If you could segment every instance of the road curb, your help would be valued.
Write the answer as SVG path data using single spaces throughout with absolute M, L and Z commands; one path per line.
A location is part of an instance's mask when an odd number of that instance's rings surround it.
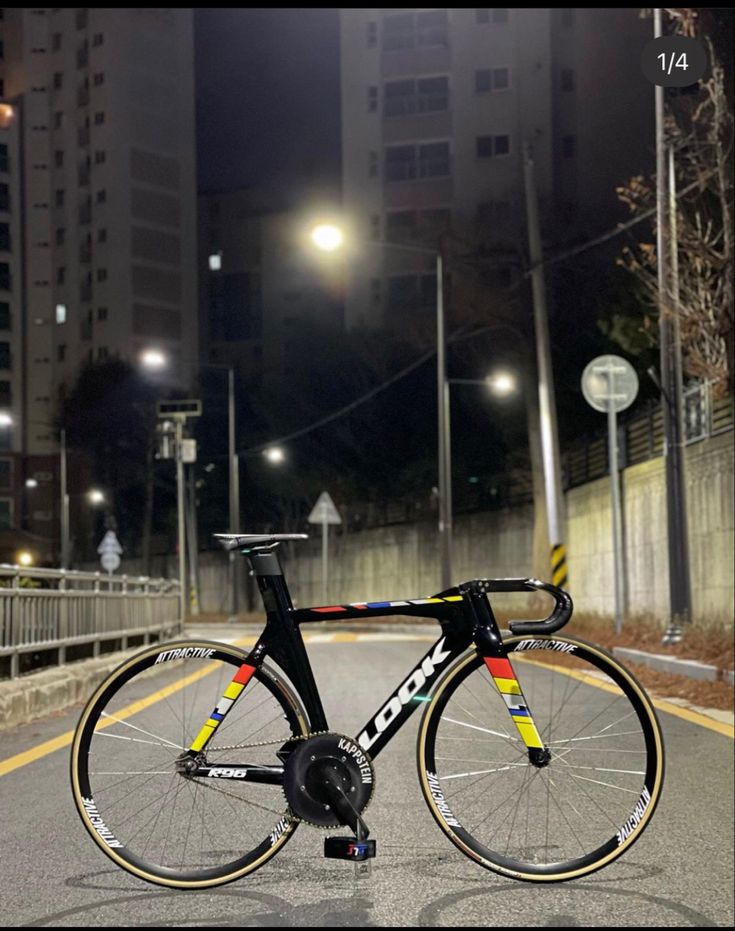
M 659 671 L 680 675 L 703 681 L 715 682 L 721 679 L 733 685 L 733 672 L 728 670 L 720 671 L 719 667 L 692 660 L 681 659 L 663 654 L 653 654 L 631 648 L 613 647 L 613 654 L 619 659 L 642 664 Z
M 100 682 L 128 657 L 140 650 L 136 649 L 108 654 L 103 657 L 81 661 L 65 666 L 48 669 L 12 680 L 0 681 L 0 732 L 51 713 L 61 711 L 74 704 L 86 701 Z

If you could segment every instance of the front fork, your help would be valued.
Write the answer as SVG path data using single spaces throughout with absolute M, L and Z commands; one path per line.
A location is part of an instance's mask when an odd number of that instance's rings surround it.
M 544 743 L 534 722 L 532 714 L 511 664 L 501 637 L 497 632 L 497 627 L 494 623 L 489 627 L 482 627 L 475 630 L 475 644 L 497 688 L 507 707 L 514 724 L 528 752 L 529 762 L 540 769 L 550 763 L 551 755 L 549 749 Z

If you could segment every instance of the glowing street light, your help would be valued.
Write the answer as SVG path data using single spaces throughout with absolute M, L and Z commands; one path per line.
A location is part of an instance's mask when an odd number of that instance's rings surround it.
M 276 465 L 282 464 L 285 460 L 285 453 L 282 447 L 274 446 L 273 447 L 269 447 L 263 451 L 263 454 L 269 463 Z
M 150 348 L 143 351 L 140 355 L 140 363 L 147 369 L 154 371 L 158 371 L 167 367 L 169 362 L 168 357 L 163 351 L 154 348 Z
M 343 245 L 344 239 L 344 235 L 341 229 L 333 224 L 324 223 L 318 225 L 313 228 L 310 235 L 313 243 L 319 250 L 330 252 L 335 251 Z
M 25 487 L 31 489 L 38 487 L 38 481 L 34 478 L 30 478 L 26 479 L 25 483 Z
M 13 417 L 9 413 L 4 411 L 0 411 L 0 427 L 11 427 L 13 424 Z
M 98 506 L 104 504 L 106 500 L 104 492 L 97 488 L 93 488 L 87 491 L 87 501 L 94 506 Z
M 487 376 L 485 382 L 493 394 L 502 397 L 508 396 L 517 390 L 517 378 L 513 373 L 504 370 L 500 370 Z
M 18 552 L 16 556 L 16 563 L 21 566 L 28 567 L 33 565 L 34 561 L 33 555 L 28 551 L 24 550 Z

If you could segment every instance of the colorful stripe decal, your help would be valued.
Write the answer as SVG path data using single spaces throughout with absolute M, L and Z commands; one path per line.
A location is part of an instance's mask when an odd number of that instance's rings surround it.
M 196 752 L 203 750 L 219 725 L 226 715 L 255 672 L 255 667 L 243 663 L 225 690 L 223 696 L 193 742 L 190 749 Z
M 341 605 L 318 607 L 311 608 L 310 610 L 316 613 L 324 614 L 341 612 L 356 609 L 362 610 L 400 607 L 409 606 L 420 606 L 430 604 L 437 604 L 449 602 L 458 602 L 462 600 L 462 595 L 444 597 L 442 598 L 436 597 L 421 599 L 414 599 L 406 601 L 388 601 L 364 603 L 353 603 L 346 605 Z
M 543 743 L 532 718 L 509 660 L 487 657 L 483 657 L 484 661 L 510 713 L 512 719 L 526 747 L 543 748 Z

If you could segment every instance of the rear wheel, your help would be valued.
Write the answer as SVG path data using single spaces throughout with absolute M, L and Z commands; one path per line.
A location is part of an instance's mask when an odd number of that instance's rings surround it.
M 96 843 L 117 865 L 150 882 L 185 888 L 200 888 L 228 882 L 254 871 L 278 851 L 298 825 L 287 807 L 282 786 L 229 778 L 193 777 L 184 774 L 175 762 L 190 747 L 244 662 L 244 654 L 235 647 L 204 641 L 187 641 L 153 646 L 126 661 L 103 682 L 84 709 L 72 744 L 71 773 L 73 795 L 82 821 Z M 305 711 L 290 690 L 265 665 L 257 669 L 204 749 L 206 763 L 215 767 L 237 764 L 282 765 L 275 752 L 288 740 L 308 733 Z
M 534 765 L 508 709 L 481 657 L 474 653 L 461 659 L 440 681 L 423 716 L 418 738 L 418 766 L 423 793 L 435 819 L 457 847 L 484 867 L 515 878 L 536 881 L 560 881 L 579 877 L 605 866 L 632 845 L 647 825 L 661 793 L 664 765 L 663 742 L 655 711 L 638 681 L 613 658 L 592 644 L 561 637 L 532 636 L 504 642 L 518 685 L 548 754 L 541 753 L 542 765 Z

